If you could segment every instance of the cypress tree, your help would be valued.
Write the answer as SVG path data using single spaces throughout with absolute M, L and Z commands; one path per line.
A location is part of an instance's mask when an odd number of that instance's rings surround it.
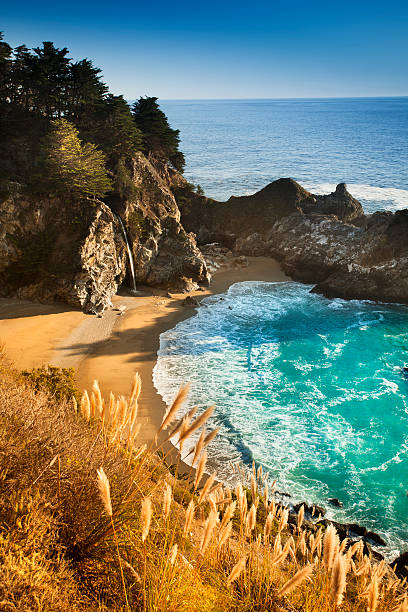
M 179 136 L 179 130 L 172 129 L 169 124 L 165 113 L 161 110 L 157 101 L 158 97 L 141 97 L 132 107 L 133 116 L 136 124 L 143 134 L 144 143 L 147 154 L 159 160 L 169 164 L 179 171 L 183 171 L 185 163 L 184 155 L 179 150 L 180 137 Z
M 47 179 L 53 192 L 60 196 L 69 195 L 73 198 L 90 197 L 102 197 L 112 187 L 105 168 L 105 155 L 93 144 L 80 142 L 78 129 L 64 118 L 52 122 L 52 129 L 45 141 L 43 148 L 47 173 Z

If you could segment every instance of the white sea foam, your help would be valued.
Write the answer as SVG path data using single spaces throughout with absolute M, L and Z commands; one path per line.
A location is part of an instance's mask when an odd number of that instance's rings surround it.
M 361 202 L 366 212 L 371 213 L 381 209 L 392 211 L 400 209 L 408 208 L 408 190 L 389 187 L 378 187 L 370 185 L 348 183 L 347 188 L 351 195 Z M 333 183 L 310 183 L 306 182 L 301 185 L 309 191 L 317 195 L 321 195 L 328 194 L 334 191 L 337 186 Z

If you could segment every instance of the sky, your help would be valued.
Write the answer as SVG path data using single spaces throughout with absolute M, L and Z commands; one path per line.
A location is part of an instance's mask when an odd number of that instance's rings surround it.
M 400 0 L 286 1 L 230 0 L 173 0 L 117 1 L 73 0 L 69 2 L 20 0 L 3 5 L 0 11 L 0 29 L 4 32 L 6 41 L 13 46 L 24 44 L 34 47 L 49 39 L 60 47 L 66 46 L 75 60 L 87 57 L 102 69 L 104 80 L 114 94 L 122 94 L 129 100 L 144 95 L 153 95 L 163 99 L 269 98 L 408 96 L 408 2 Z

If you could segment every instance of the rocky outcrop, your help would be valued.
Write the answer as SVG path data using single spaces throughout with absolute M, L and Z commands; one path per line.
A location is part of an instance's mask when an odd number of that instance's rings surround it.
M 164 169 L 157 170 L 142 154 L 136 154 L 133 163 L 133 180 L 137 194 L 133 200 L 117 204 L 117 210 L 126 225 L 128 238 L 131 245 L 135 266 L 136 281 L 143 284 L 181 291 L 190 290 L 196 287 L 198 282 L 208 284 L 210 277 L 203 257 L 197 246 L 194 234 L 186 232 L 180 221 L 180 212 L 170 186 Z
M 381 212 L 365 217 L 361 204 L 348 193 L 345 184 L 338 185 L 334 193 L 324 196 L 316 196 L 308 192 L 291 179 L 279 179 L 251 197 L 233 198 L 224 203 L 219 203 L 195 196 L 186 211 L 182 208 L 182 222 L 187 227 L 194 222 L 198 238 L 207 242 L 217 241 L 234 250 L 236 254 L 259 256 L 266 255 L 274 257 L 280 261 L 285 272 L 296 280 L 316 284 L 315 290 L 331 297 L 379 300 L 389 302 L 408 303 L 408 243 L 406 239 L 408 227 L 408 211 Z
M 59 199 L 45 198 L 36 201 L 15 193 L 0 204 L 0 295 L 5 296 L 16 296 L 20 298 L 48 302 L 60 301 L 89 312 L 99 312 L 107 307 L 125 276 L 126 262 L 126 249 L 116 226 L 117 221 L 108 207 L 101 202 L 86 201 L 75 204 L 66 204 Z
M 133 256 L 136 281 L 147 285 L 182 291 L 197 287 L 199 283 L 208 283 L 210 278 L 204 259 L 196 244 L 194 235 L 186 232 L 180 222 L 180 212 L 166 179 L 142 154 L 134 158 L 133 179 L 136 194 L 132 201 L 109 201 L 109 206 L 99 201 L 66 202 L 58 198 L 24 196 L 16 184 L 0 204 L 0 295 L 47 302 L 60 301 L 90 312 L 101 312 L 111 304 L 111 299 L 126 277 L 130 286 L 128 257 L 123 233 L 114 211 L 122 217 Z

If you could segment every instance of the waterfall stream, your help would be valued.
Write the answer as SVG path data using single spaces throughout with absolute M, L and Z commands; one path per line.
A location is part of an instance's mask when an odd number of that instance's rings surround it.
M 124 238 L 126 243 L 129 260 L 131 273 L 133 284 L 133 291 L 136 292 L 136 284 L 134 266 L 134 262 L 132 253 L 124 224 L 121 218 L 117 213 L 112 211 L 118 220 L 120 224 Z

